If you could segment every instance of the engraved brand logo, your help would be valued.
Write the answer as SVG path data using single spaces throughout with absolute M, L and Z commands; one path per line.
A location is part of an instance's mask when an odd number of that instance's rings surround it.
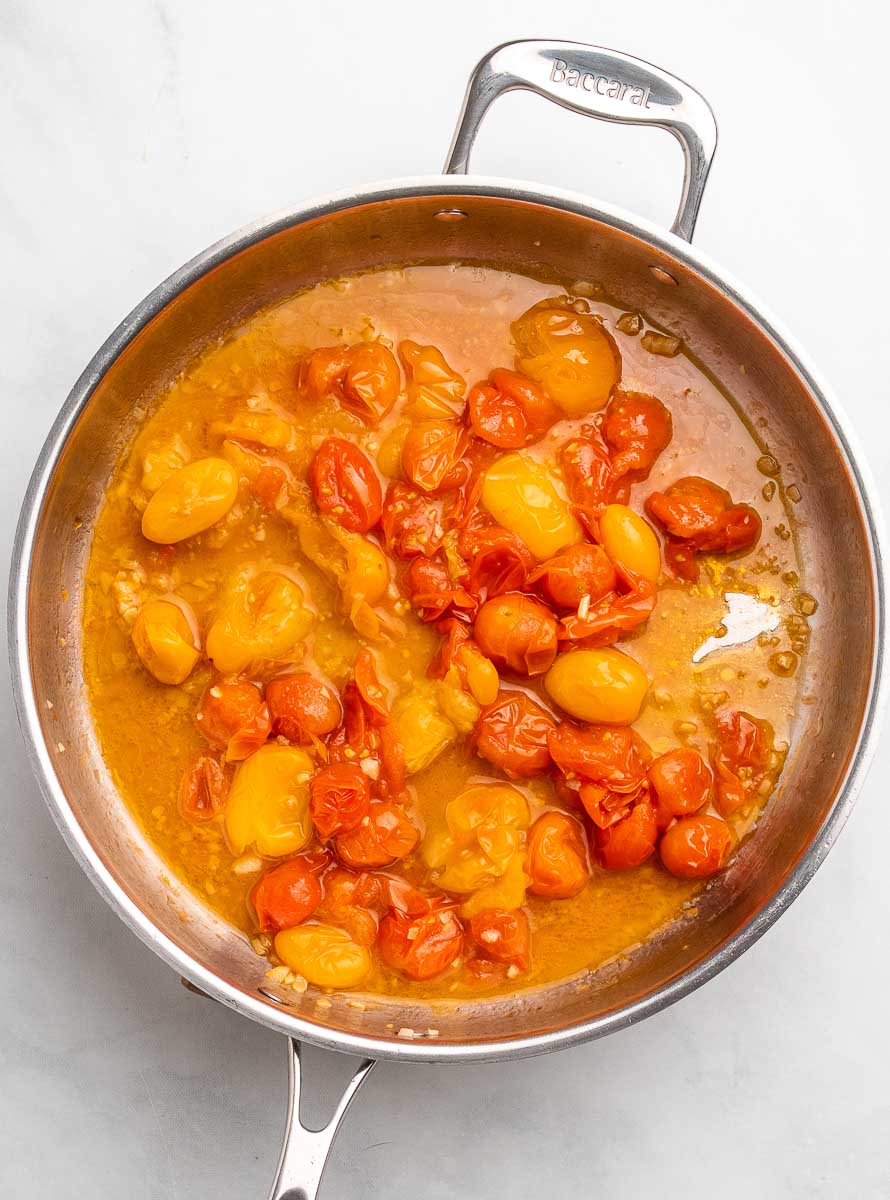
M 634 86 L 616 79 L 588 72 L 583 72 L 577 68 L 570 67 L 565 60 L 555 59 L 552 64 L 550 82 L 563 84 L 568 87 L 577 88 L 622 101 L 626 100 L 636 106 L 648 108 L 651 89 Z

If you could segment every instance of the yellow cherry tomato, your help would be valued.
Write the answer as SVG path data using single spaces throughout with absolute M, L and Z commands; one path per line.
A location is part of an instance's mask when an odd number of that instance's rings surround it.
M 207 635 L 207 655 L 222 674 L 234 674 L 242 671 L 253 663 L 264 661 L 287 661 L 299 641 L 309 633 L 314 620 L 312 612 L 305 607 L 303 591 L 298 583 L 281 568 L 258 569 L 249 567 L 237 573 L 227 588 L 217 615 Z
M 616 344 L 597 317 L 587 312 L 579 312 L 573 303 L 566 299 L 549 299 L 535 305 L 512 324 L 511 331 L 517 350 L 516 366 L 518 370 L 540 383 L 551 398 L 568 416 L 577 417 L 603 408 L 621 376 L 621 359 Z
M 500 687 L 499 674 L 493 663 L 473 645 L 463 645 L 456 656 L 466 672 L 467 685 L 470 692 L 479 705 L 489 705 L 496 700 Z
M 238 485 L 237 475 L 232 466 L 223 458 L 209 457 L 192 462 L 173 472 L 161 485 L 149 501 L 142 518 L 142 532 L 148 540 L 162 544 L 173 544 L 207 530 L 227 514 L 236 500 Z
M 559 655 L 545 677 L 544 686 L 549 696 L 569 715 L 590 723 L 625 725 L 632 723 L 639 714 L 649 683 L 647 675 L 635 660 L 613 648 L 581 649 Z
M 260 855 L 277 857 L 297 852 L 307 843 L 313 830 L 309 812 L 309 783 L 314 771 L 313 762 L 305 752 L 295 747 L 268 742 L 240 764 L 236 770 L 229 792 L 225 810 L 225 830 L 232 852 L 239 856 L 252 844 Z
M 247 409 L 236 412 L 229 422 L 214 422 L 211 426 L 211 432 L 215 434 L 259 444 L 271 449 L 285 449 L 292 446 L 294 439 L 294 427 L 289 421 L 274 413 Z
M 310 983 L 321 987 L 350 988 L 361 982 L 370 971 L 372 962 L 369 950 L 353 941 L 345 930 L 328 924 L 310 924 L 279 931 L 274 940 L 275 951 L 284 964 L 302 976 Z
M 472 786 L 445 806 L 446 829 L 426 840 L 424 846 L 424 856 L 430 868 L 443 871 L 437 882 L 446 890 L 467 893 L 493 885 L 505 875 L 514 857 L 524 849 L 530 817 L 527 801 L 518 790 L 506 783 Z
M 150 673 L 161 683 L 175 685 L 182 684 L 189 675 L 200 657 L 196 621 L 190 607 L 181 601 L 169 599 L 155 599 L 144 604 L 138 613 L 131 635 L 137 654 Z
M 544 466 L 526 454 L 514 453 L 499 458 L 486 472 L 482 492 L 482 505 L 500 525 L 518 535 L 526 544 L 533 555 L 542 561 L 554 556 L 560 549 L 583 540 L 583 534 L 568 505 L 558 494 L 551 476 Z
M 466 735 L 472 731 L 479 717 L 481 709 L 475 698 L 462 688 L 460 677 L 456 669 L 452 665 L 444 680 L 438 682 L 436 688 L 436 697 L 443 714 L 456 728 L 459 734 Z
M 622 504 L 611 504 L 604 508 L 600 517 L 600 536 L 603 547 L 612 561 L 651 582 L 656 583 L 660 575 L 661 561 L 659 542 L 650 525 L 632 509 Z
M 357 534 L 350 533 L 342 541 L 346 550 L 347 562 L 346 571 L 341 584 L 345 596 L 350 604 L 358 598 L 372 605 L 378 602 L 386 592 L 390 578 L 387 558 L 380 548 L 369 539 Z
M 494 883 L 484 886 L 470 896 L 461 906 L 462 916 L 469 918 L 488 909 L 515 910 L 523 905 L 529 880 L 525 867 L 525 854 L 518 850 L 510 859 L 502 877 Z
M 393 708 L 396 736 L 402 747 L 407 774 L 415 774 L 425 769 L 455 740 L 457 733 L 455 726 L 442 711 L 437 701 L 433 685 L 425 685 L 414 689 L 399 699 Z

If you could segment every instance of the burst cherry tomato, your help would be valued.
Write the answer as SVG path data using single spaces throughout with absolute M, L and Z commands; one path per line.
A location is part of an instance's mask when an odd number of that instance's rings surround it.
M 678 748 L 658 756 L 649 766 L 649 780 L 656 804 L 656 814 L 660 826 L 664 827 L 675 817 L 684 817 L 698 812 L 707 802 L 710 796 L 713 780 L 712 773 L 700 755 L 692 748 Z
M 316 453 L 310 468 L 310 481 L 316 504 L 321 512 L 331 517 L 346 530 L 364 534 L 380 520 L 382 509 L 382 491 L 378 477 L 369 459 L 356 445 L 341 438 L 326 438 Z
M 259 929 L 264 932 L 275 932 L 298 925 L 315 911 L 322 899 L 322 887 L 317 874 L 329 860 L 323 855 L 306 855 L 296 857 L 285 862 L 263 875 L 251 892 L 251 901 L 257 915 Z
M 199 755 L 185 772 L 181 781 L 179 796 L 180 810 L 185 818 L 193 823 L 202 824 L 212 820 L 222 809 L 225 803 L 228 791 L 228 783 L 225 773 L 219 763 L 213 758 L 207 755 Z
M 415 917 L 393 910 L 380 923 L 379 946 L 382 959 L 390 967 L 400 971 L 410 979 L 419 981 L 431 979 L 446 970 L 460 954 L 463 942 L 463 930 L 459 920 L 452 908 L 435 907 L 423 914 Z
M 345 929 L 354 941 L 366 947 L 373 945 L 377 937 L 379 914 L 366 904 L 368 899 L 376 899 L 376 893 L 369 898 L 364 874 L 357 875 L 338 866 L 324 874 L 323 883 L 324 895 L 318 910 L 318 915 Z
M 471 614 L 476 607 L 476 601 L 463 587 L 452 580 L 444 559 L 438 557 L 430 559 L 418 557 L 411 561 L 405 577 L 405 589 L 417 614 L 425 622 L 437 621 L 450 611 L 461 611 Z
M 657 834 L 657 825 L 654 807 L 647 801 L 643 800 L 635 804 L 628 816 L 607 828 L 595 830 L 595 842 L 600 861 L 605 868 L 615 870 L 634 868 L 646 861 L 654 852 Z
M 416 846 L 419 839 L 419 833 L 402 807 L 389 801 L 371 800 L 368 813 L 356 829 L 336 836 L 335 847 L 338 856 L 345 865 L 356 868 L 385 866 L 410 854 Z
M 556 655 L 557 643 L 557 627 L 552 612 L 540 602 L 519 593 L 509 593 L 485 602 L 477 615 L 475 625 L 475 637 L 483 654 L 495 662 L 519 674 L 531 676 L 545 673 L 550 668 Z
M 273 732 L 284 736 L 298 744 L 310 744 L 314 738 L 321 738 L 335 730 L 341 719 L 341 703 L 332 688 L 308 672 L 297 672 L 273 680 L 266 686 L 266 698 L 272 720 Z
M 196 717 L 198 729 L 214 748 L 226 751 L 226 761 L 242 761 L 266 742 L 271 730 L 270 712 L 259 688 L 244 679 L 232 682 L 216 682 L 205 691 Z
M 310 781 L 310 815 L 320 836 L 324 839 L 356 829 L 369 812 L 371 794 L 369 780 L 362 770 L 356 765 L 348 762 L 336 762 L 321 768 Z
M 662 863 L 670 873 L 684 879 L 698 879 L 707 877 L 719 871 L 726 861 L 732 848 L 733 840 L 730 828 L 724 820 L 714 816 L 704 815 L 682 818 L 663 835 L 659 848 Z
M 547 742 L 549 733 L 555 728 L 555 722 L 543 708 L 521 691 L 501 691 L 495 702 L 482 710 L 473 734 L 476 749 L 479 754 L 511 778 L 531 777 L 548 769 L 551 760 Z
M 589 876 L 585 843 L 581 826 L 571 817 L 564 813 L 550 812 L 539 817 L 532 826 L 529 834 L 527 871 L 530 878 L 528 890 L 533 894 L 553 899 L 564 899 L 577 895 L 583 888 Z
M 492 372 L 487 383 L 477 383 L 468 394 L 469 419 L 474 432 L 481 438 L 502 449 L 518 449 L 538 440 L 563 415 L 541 387 L 528 377 L 506 369 L 498 369 Z
M 463 530 L 458 538 L 458 552 L 468 565 L 469 570 L 465 585 L 470 593 L 481 600 L 524 588 L 528 574 L 535 567 L 536 561 L 526 545 L 516 534 L 495 525 Z
M 754 799 L 760 787 L 769 776 L 774 744 L 773 730 L 768 723 L 740 710 L 722 709 L 716 714 L 717 742 L 712 758 L 715 775 L 716 806 L 723 817 L 730 817 Z
M 390 411 L 398 396 L 401 382 L 397 360 L 390 350 L 379 343 L 362 343 L 349 347 L 341 346 L 317 349 L 301 364 L 300 381 L 317 399 L 333 394 L 344 408 L 348 408 L 369 423 L 376 424 Z
M 403 443 L 402 462 L 404 473 L 412 483 L 424 493 L 434 493 L 459 487 L 468 479 L 469 467 L 463 458 L 469 444 L 469 432 L 457 422 L 452 420 L 425 420 L 412 425 Z
M 286 470 L 281 466 L 268 464 L 261 467 L 251 485 L 251 491 L 257 500 L 266 510 L 273 512 L 286 502 L 288 478 Z
M 604 438 L 611 450 L 612 464 L 616 477 L 632 473 L 639 478 L 644 478 L 650 471 L 656 460 L 669 443 L 672 435 L 672 420 L 669 410 L 656 398 L 642 393 L 618 391 L 614 393 L 605 411 L 602 428 Z
M 472 917 L 470 921 L 470 934 L 480 956 L 494 962 L 515 966 L 521 970 L 527 969 L 530 959 L 530 930 L 527 916 L 523 910 L 486 909 Z
M 637 791 L 646 780 L 646 765 L 652 754 L 642 738 L 628 727 L 593 725 L 580 727 L 564 720 L 549 736 L 549 749 L 554 762 L 563 772 L 573 774 L 591 782 L 606 785 L 613 791 L 630 792 Z
M 385 496 L 382 514 L 382 527 L 386 548 L 393 555 L 405 560 L 419 555 L 432 556 L 441 545 L 443 537 L 440 503 L 410 485 L 398 482 L 390 485 Z
M 761 520 L 756 511 L 749 505 L 733 503 L 728 492 L 708 480 L 697 477 L 684 477 L 672 484 L 663 492 L 655 491 L 646 499 L 646 512 L 663 526 L 669 538 L 666 557 L 673 569 L 684 578 L 693 580 L 697 577 L 696 552 L 732 553 L 752 548 L 760 536 Z
M 594 528 L 597 515 L 606 505 L 627 498 L 624 486 L 616 479 L 609 450 L 596 426 L 584 425 L 578 435 L 565 444 L 560 450 L 559 461 L 569 496 L 590 530 Z
M 617 587 L 618 578 L 613 564 L 601 546 L 587 543 L 580 543 L 566 548 L 539 566 L 528 578 L 528 583 L 537 585 L 547 600 L 561 608 L 576 608 L 586 595 L 591 603 L 595 603 Z

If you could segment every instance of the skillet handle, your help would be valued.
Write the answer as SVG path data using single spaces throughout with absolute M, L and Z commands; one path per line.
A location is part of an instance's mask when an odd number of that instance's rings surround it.
M 301 1076 L 301 1045 L 295 1040 L 288 1037 L 288 1106 L 284 1139 L 274 1182 L 268 1200 L 316 1200 L 324 1171 L 338 1128 L 359 1088 L 375 1064 L 375 1060 L 363 1059 L 350 1081 L 328 1123 L 320 1129 L 313 1130 L 304 1125 L 300 1116 Z
M 676 137 L 684 151 L 684 180 L 678 212 L 670 230 L 690 242 L 717 142 L 717 126 L 711 107 L 700 93 L 678 78 L 642 60 L 606 48 L 566 41 L 520 40 L 499 45 L 479 62 L 472 73 L 444 170 L 446 174 L 465 174 L 468 170 L 470 153 L 483 118 L 492 102 L 503 93 L 515 90 L 531 91 L 577 113 L 619 123 L 648 125 L 666 129 Z

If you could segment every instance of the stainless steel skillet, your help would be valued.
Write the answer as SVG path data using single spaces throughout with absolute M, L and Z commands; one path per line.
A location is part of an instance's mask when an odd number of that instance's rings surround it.
M 487 55 L 473 73 L 445 174 L 390 182 L 326 198 L 256 223 L 203 252 L 158 287 L 117 328 L 77 381 L 45 443 L 25 497 L 14 549 L 10 594 L 10 644 L 15 697 L 30 758 L 54 817 L 86 874 L 137 934 L 198 990 L 289 1037 L 292 1113 L 272 1197 L 314 1197 L 337 1125 L 375 1058 L 444 1062 L 511 1058 L 564 1047 L 612 1032 L 669 1005 L 718 972 L 762 934 L 812 877 L 848 815 L 871 755 L 883 702 L 884 592 L 878 519 L 863 465 L 836 404 L 807 358 L 749 292 L 689 244 L 717 138 L 711 109 L 696 91 L 658 68 L 612 51 L 568 42 L 511 42 Z M 320 280 L 385 265 L 455 261 L 486 264 L 563 281 L 590 279 L 681 338 L 725 386 L 756 433 L 765 433 L 786 479 L 801 484 L 795 525 L 809 590 L 821 599 L 804 668 L 802 703 L 783 779 L 755 834 L 703 896 L 697 915 L 596 974 L 513 996 L 470 1004 L 419 1005 L 391 998 L 359 1010 L 337 996 L 325 1007 L 310 991 L 301 997 L 271 988 L 252 949 L 167 873 L 122 803 L 100 756 L 81 679 L 80 589 L 94 521 L 112 468 L 145 412 L 203 347 L 256 311 Z M 505 90 L 528 89 L 586 116 L 666 128 L 681 142 L 686 168 L 680 207 L 671 233 L 583 195 L 521 182 L 465 176 L 473 140 L 489 104 Z M 310 1133 L 299 1123 L 299 1041 L 366 1056 L 327 1129 Z

